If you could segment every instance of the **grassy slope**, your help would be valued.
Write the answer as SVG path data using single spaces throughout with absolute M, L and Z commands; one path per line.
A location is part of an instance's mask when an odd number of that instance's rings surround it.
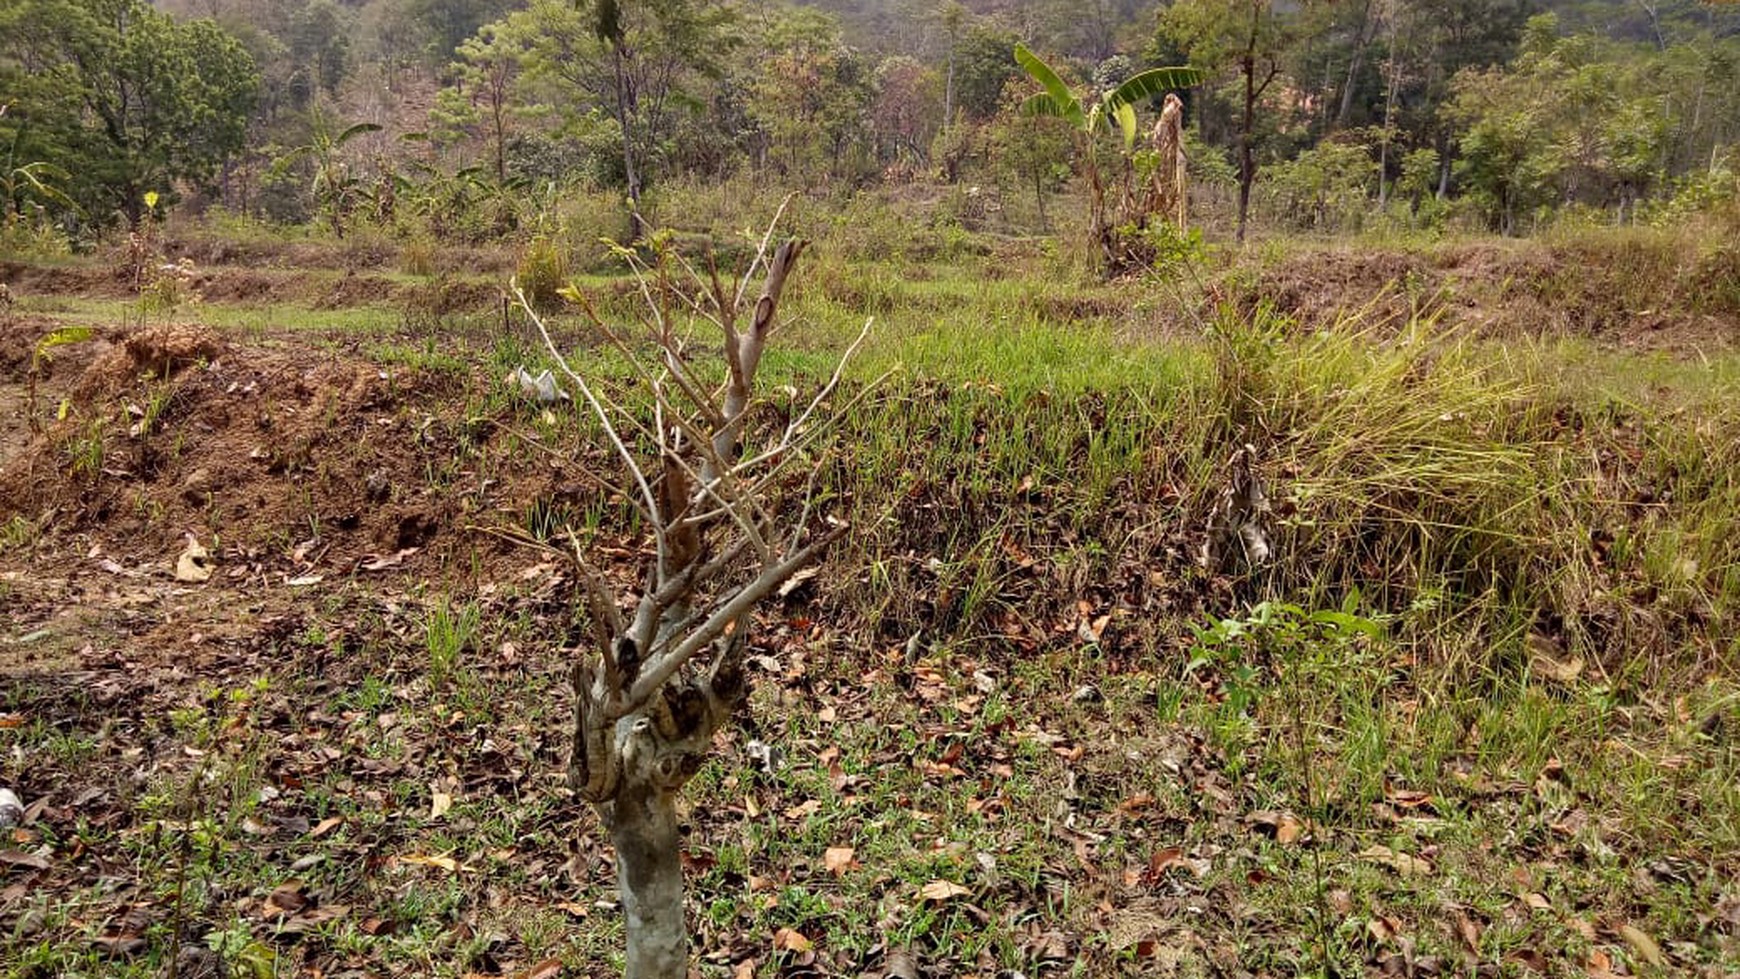
M 1406 966 L 1429 972 L 1628 969 L 1723 974 L 1740 966 L 1733 877 L 1740 867 L 1734 607 L 1739 596 L 1735 360 L 1639 356 L 1572 341 L 1489 343 L 1354 322 L 1318 335 L 1231 313 L 1180 340 L 1141 340 L 1143 314 L 1171 296 L 1021 276 L 988 281 L 982 268 L 829 263 L 824 256 L 793 300 L 794 324 L 767 380 L 809 386 L 870 311 L 880 323 L 855 379 L 899 372 L 842 421 L 844 453 L 829 489 L 860 528 L 811 599 L 771 611 L 766 632 L 770 660 L 750 721 L 693 785 L 692 906 L 709 969 L 753 959 L 764 974 L 808 960 L 828 973 L 876 969 L 885 948 L 909 948 L 940 973 L 1316 973 Z M 414 975 L 454 975 L 562 958 L 576 974 L 603 974 L 619 928 L 589 816 L 555 790 L 564 700 L 541 579 L 477 581 L 453 567 L 421 586 L 333 583 L 294 629 L 191 681 L 164 680 L 115 725 L 100 689 L 71 698 L 29 683 L 6 693 L 21 718 L 0 783 L 50 788 L 64 807 L 94 771 L 113 804 L 96 823 L 71 812 L 38 831 L 58 861 L 102 860 L 137 905 L 180 908 L 232 952 Z M 85 951 L 120 918 L 112 883 L 38 893 L 12 914 L 8 959 L 58 975 L 154 974 L 175 919 L 158 914 L 141 955 L 120 965 Z M 376 359 L 465 375 L 470 414 L 508 411 L 464 365 L 536 359 L 521 342 L 486 338 L 490 321 L 454 322 L 476 345 L 468 355 L 381 310 L 330 314 L 278 308 L 268 316 L 275 340 L 302 319 L 316 342 L 362 345 Z M 1192 560 L 1229 451 L 1249 440 L 1280 504 L 1281 561 L 1258 575 L 1206 575 Z M 347 912 L 295 939 L 273 936 L 260 902 L 288 879 Z M 1345 608 L 1384 627 L 1377 639 L 1315 612 Z M 746 750 L 752 737 L 780 748 L 780 763 L 761 772 Z M 1247 623 L 1200 642 L 1192 629 L 1224 616 Z M 557 419 L 547 436 L 584 445 L 584 425 Z M 211 307 L 200 317 L 244 327 L 256 313 Z M 114 310 L 84 303 L 40 311 L 107 318 Z M 853 847 L 852 863 L 828 867 L 829 847 Z M 56 547 L 21 530 L 9 548 Z

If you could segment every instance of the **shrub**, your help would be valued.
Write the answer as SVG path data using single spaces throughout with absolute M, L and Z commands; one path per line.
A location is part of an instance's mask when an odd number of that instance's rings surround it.
M 569 272 L 567 259 L 563 250 L 547 236 L 541 235 L 533 239 L 522 254 L 516 269 L 516 281 L 534 307 L 543 310 L 555 309 L 561 302 L 559 292 L 566 284 Z
M 408 240 L 401 248 L 400 259 L 401 270 L 407 274 L 428 278 L 436 273 L 438 266 L 438 251 L 434 242 L 424 236 Z

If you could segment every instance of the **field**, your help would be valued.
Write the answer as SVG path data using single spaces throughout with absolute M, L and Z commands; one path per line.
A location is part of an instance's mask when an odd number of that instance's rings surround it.
M 875 325 L 836 398 L 835 454 L 818 481 L 818 503 L 854 525 L 817 574 L 762 610 L 751 707 L 690 787 L 685 868 L 702 976 L 1734 975 L 1740 966 L 1740 266 L 1729 228 L 1597 228 L 1535 239 L 1286 241 L 1194 256 L 1165 275 L 1104 284 L 1057 240 L 926 233 L 879 212 L 797 216 L 815 246 L 799 269 L 764 376 L 771 426 L 823 384 L 868 316 Z M 584 415 L 532 405 L 501 378 L 552 362 L 504 286 L 563 275 L 507 249 L 454 250 L 374 236 L 286 238 L 243 225 L 187 223 L 162 227 L 146 260 L 117 251 L 0 262 L 11 297 L 0 318 L 0 773 L 26 810 L 0 847 L 0 974 L 18 976 L 327 976 L 612 976 L 623 939 L 610 848 L 563 778 L 571 728 L 567 662 L 585 638 L 565 527 L 626 583 L 645 548 L 624 503 L 590 478 L 616 470 Z M 1253 571 L 1200 560 L 1234 455 L 1245 444 L 1270 497 L 1275 560 Z M 641 315 L 640 287 L 582 240 L 563 242 L 575 284 L 613 321 Z M 578 367 L 609 384 L 625 371 L 582 318 L 553 299 L 552 330 Z M 724 219 L 695 221 L 677 247 L 743 253 Z

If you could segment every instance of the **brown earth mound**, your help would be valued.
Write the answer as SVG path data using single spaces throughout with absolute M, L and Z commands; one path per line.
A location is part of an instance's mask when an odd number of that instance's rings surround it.
M 501 284 L 493 280 L 436 278 L 406 284 L 383 275 L 347 270 L 342 276 L 304 271 L 238 266 L 199 266 L 193 270 L 187 284 L 191 293 L 206 302 L 221 304 L 301 304 L 323 311 L 374 305 L 427 308 L 439 313 L 492 310 L 500 302 Z M 134 299 L 139 294 L 128 274 L 117 266 L 85 265 L 41 266 L 15 262 L 0 263 L 0 281 L 21 296 L 73 296 L 97 299 Z
M 518 501 L 553 492 L 560 474 L 507 456 L 484 479 L 480 462 L 460 466 L 461 443 L 485 445 L 497 429 L 488 422 L 462 420 L 463 384 L 452 375 L 380 367 L 346 355 L 226 344 L 198 328 L 164 327 L 125 336 L 98 355 L 74 387 L 68 417 L 0 459 L 0 523 L 19 514 L 50 532 L 77 532 L 100 552 L 158 566 L 174 557 L 186 533 L 207 544 L 219 561 L 218 577 L 239 582 L 387 570 L 448 554 L 467 540 L 462 515 L 468 508 L 518 512 Z M 486 537 L 483 554 L 509 546 Z
M 169 379 L 197 363 L 216 359 L 228 348 L 209 328 L 195 325 L 177 324 L 162 324 L 144 328 L 128 335 L 118 344 L 112 345 L 91 364 L 79 381 L 76 390 L 82 399 L 88 400 L 103 393 L 111 393 L 141 377 Z
M 36 265 L 9 261 L 0 263 L 0 284 L 5 284 L 21 297 L 31 295 L 74 295 L 109 298 L 130 297 L 136 294 L 129 275 L 120 268 L 80 265 Z

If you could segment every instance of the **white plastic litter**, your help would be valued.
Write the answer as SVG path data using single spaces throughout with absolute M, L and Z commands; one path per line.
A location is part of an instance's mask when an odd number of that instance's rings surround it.
M 22 824 L 24 818 L 25 808 L 19 798 L 11 789 L 0 787 L 0 830 L 9 829 Z
M 534 377 L 522 364 L 507 375 L 506 380 L 508 384 L 517 386 L 525 395 L 540 404 L 550 404 L 571 400 L 570 395 L 560 388 L 550 370 L 546 369 Z

